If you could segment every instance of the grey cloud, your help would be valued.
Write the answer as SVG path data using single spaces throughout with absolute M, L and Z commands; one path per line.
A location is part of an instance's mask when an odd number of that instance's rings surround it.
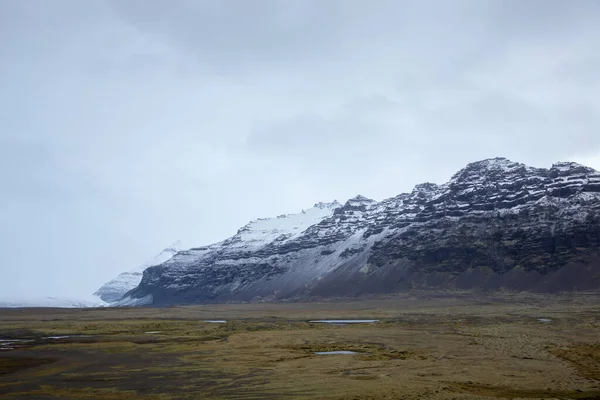
M 337 147 L 345 149 L 349 146 L 360 146 L 380 135 L 378 131 L 364 124 L 360 119 L 338 118 L 328 118 L 315 114 L 300 114 L 282 121 L 276 121 L 269 123 L 259 123 L 255 129 L 251 132 L 248 141 L 249 146 L 256 148 L 268 148 L 277 152 L 283 152 L 330 151 Z
M 102 281 L 141 262 L 178 238 L 192 246 L 221 240 L 252 218 L 297 211 L 321 200 L 343 200 L 358 193 L 379 199 L 394 195 L 424 181 L 442 182 L 468 162 L 491 156 L 503 156 L 542 167 L 560 159 L 581 159 L 600 163 L 599 123 L 600 55 L 600 14 L 597 1 L 376 1 L 341 0 L 319 1 L 144 1 L 8 0 L 0 2 L 0 165 L 1 193 L 0 241 L 9 255 L 0 266 L 0 292 L 13 293 L 34 290 L 49 294 L 93 292 Z
M 52 184 L 51 180 L 53 177 L 50 171 L 55 167 L 55 162 L 47 150 L 42 145 L 17 142 L 5 139 L 0 141 L 0 178 L 4 184 L 4 189 L 15 195 L 26 197 L 42 196 L 47 193 L 52 193 Z
M 351 70 L 367 64 L 378 63 L 408 67 L 416 61 L 445 60 L 444 69 L 452 68 L 454 62 L 475 62 L 493 46 L 501 47 L 505 45 L 503 38 L 514 26 L 515 20 L 520 14 L 498 2 L 461 1 L 450 3 L 439 2 L 381 1 L 370 3 L 355 0 L 305 1 L 287 1 L 264 0 L 237 3 L 181 0 L 176 2 L 157 0 L 150 3 L 143 1 L 113 2 L 114 7 L 126 21 L 142 31 L 162 38 L 191 56 L 198 67 L 229 75 L 243 72 L 265 73 L 261 69 L 273 67 L 297 69 L 321 69 L 328 64 Z M 553 20 L 542 15 L 531 15 L 527 23 L 516 26 L 535 26 L 542 30 L 552 27 Z M 532 11 L 527 7 L 524 12 Z
M 293 60 L 304 59 L 308 61 L 317 54 L 327 51 L 335 51 L 332 40 L 335 35 L 335 22 L 340 11 L 338 2 L 286 2 L 267 0 L 231 3 L 223 2 L 181 0 L 176 2 L 164 0 L 158 0 L 150 3 L 143 1 L 116 1 L 112 4 L 126 20 L 142 31 L 161 36 L 171 43 L 192 56 L 198 64 L 217 66 L 220 73 L 233 73 L 253 67 L 251 63 L 262 62 L 289 62 Z

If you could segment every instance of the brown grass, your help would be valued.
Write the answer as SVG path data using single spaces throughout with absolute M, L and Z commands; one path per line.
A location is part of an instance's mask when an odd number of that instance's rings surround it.
M 35 340 L 22 349 L 0 352 L 0 397 L 8 399 L 213 399 L 525 399 L 563 398 L 568 399 L 600 399 L 600 307 L 596 296 L 543 297 L 506 295 L 493 298 L 394 298 L 359 301 L 317 303 L 220 305 L 153 309 L 57 310 L 0 310 L 0 337 L 28 338 Z M 312 324 L 307 320 L 324 318 L 380 319 L 380 323 L 339 326 Z M 314 352 L 351 349 L 359 354 L 320 356 Z M 208 324 L 203 319 L 229 319 L 227 324 Z M 52 341 L 42 338 L 49 335 L 68 335 L 72 337 Z M 554 321 L 546 325 L 537 320 L 542 316 Z

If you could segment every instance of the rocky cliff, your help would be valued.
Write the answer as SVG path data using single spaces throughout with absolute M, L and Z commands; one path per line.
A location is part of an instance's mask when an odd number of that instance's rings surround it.
M 294 298 L 344 296 L 412 290 L 448 290 L 465 289 L 488 290 L 527 290 L 549 292 L 568 290 L 594 290 L 600 288 L 600 175 L 597 171 L 575 163 L 556 163 L 550 169 L 534 168 L 502 158 L 496 158 L 469 164 L 443 185 L 428 183 L 417 185 L 414 190 L 380 202 L 358 196 L 344 203 L 320 203 L 302 213 L 254 221 L 239 230 L 236 235 L 220 243 L 179 252 L 165 263 L 145 269 L 140 285 L 126 294 L 125 302 L 162 304 L 225 301 L 268 300 Z

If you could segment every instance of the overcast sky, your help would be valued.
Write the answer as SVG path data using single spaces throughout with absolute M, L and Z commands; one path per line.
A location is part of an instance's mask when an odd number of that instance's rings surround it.
M 575 160 L 600 169 L 600 2 L 591 0 L 489 1 L 312 0 L 246 1 L 152 0 L 0 0 L 0 246 L 0 297 L 35 295 L 84 296 L 122 271 L 136 267 L 178 238 L 191 247 L 223 240 L 251 219 L 299 211 L 319 201 L 345 200 L 359 193 L 380 200 L 406 191 L 424 181 L 443 183 L 466 163 L 498 155 L 543 168 L 559 160 Z

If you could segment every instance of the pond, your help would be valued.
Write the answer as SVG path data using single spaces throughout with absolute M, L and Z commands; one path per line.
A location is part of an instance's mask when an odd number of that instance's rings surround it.
M 348 324 L 367 323 L 373 323 L 378 322 L 380 321 L 375 319 L 371 320 L 351 320 L 341 319 L 339 320 L 310 320 L 309 323 L 315 323 L 336 324 Z
M 21 339 L 0 339 L 0 351 L 5 351 L 17 349 L 22 347 L 27 343 L 33 342 L 35 340 Z

